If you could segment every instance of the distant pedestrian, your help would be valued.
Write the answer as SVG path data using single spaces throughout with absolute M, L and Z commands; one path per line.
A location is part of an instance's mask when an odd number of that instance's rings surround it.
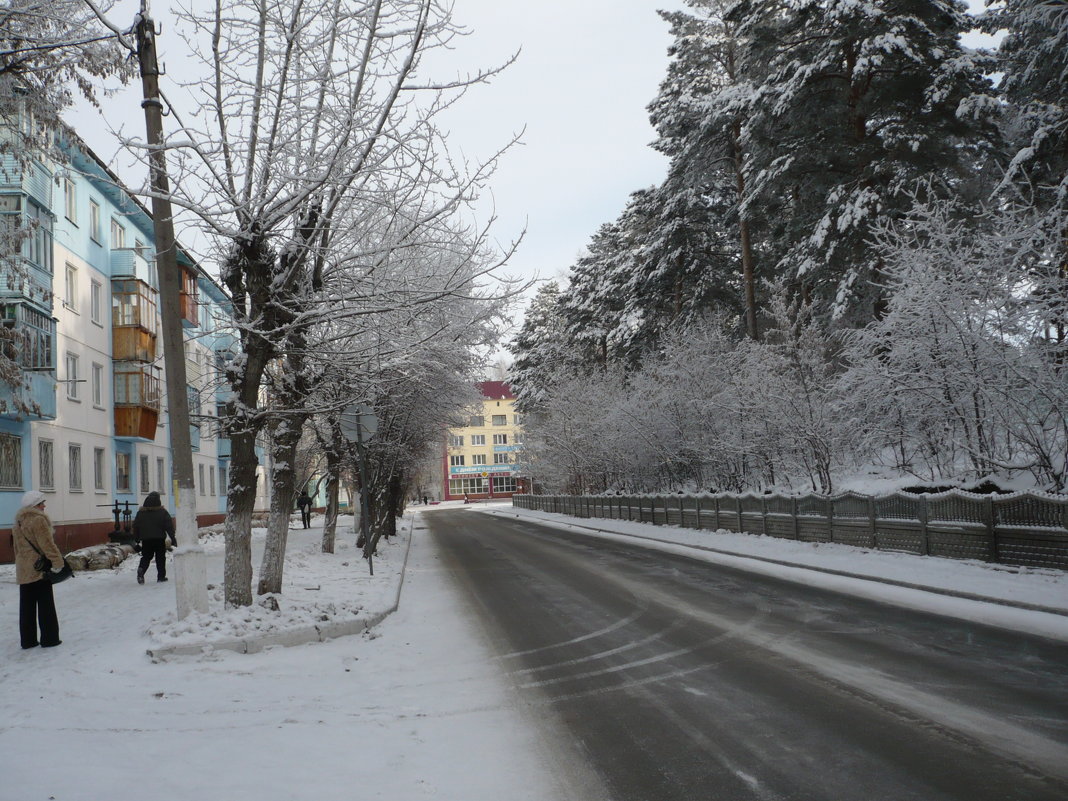
M 137 573 L 137 584 L 144 584 L 144 577 L 154 557 L 156 564 L 157 582 L 166 582 L 166 538 L 170 538 L 172 545 L 176 545 L 175 527 L 173 519 L 168 511 L 162 505 L 159 492 L 150 492 L 132 522 L 132 532 L 141 545 L 141 557 Z
M 428 505 L 428 498 L 427 494 L 422 496 L 422 501 L 423 505 Z
M 310 528 L 311 516 L 311 511 L 313 502 L 306 489 L 301 492 L 297 500 L 297 506 L 300 511 L 302 520 L 303 528 L 306 529 Z
M 51 520 L 44 510 L 47 497 L 39 491 L 31 490 L 24 493 L 12 530 L 16 569 L 16 580 L 19 586 L 20 596 L 19 616 L 21 647 L 26 650 L 37 646 L 52 647 L 60 645 L 58 620 L 51 580 L 46 574 L 34 566 L 42 555 L 54 567 L 62 566 L 64 559 L 54 541 L 54 531 Z
M 464 504 L 468 504 L 471 502 L 469 496 L 466 494 L 464 494 Z

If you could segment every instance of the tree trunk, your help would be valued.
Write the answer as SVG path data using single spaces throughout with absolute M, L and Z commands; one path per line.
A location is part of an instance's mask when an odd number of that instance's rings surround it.
M 272 450 L 275 466 L 271 480 L 271 506 L 268 522 L 267 535 L 257 588 L 257 595 L 281 592 L 285 554 L 291 515 L 294 507 L 295 487 L 295 472 L 293 468 L 303 417 L 299 421 L 287 416 L 282 421 L 274 436 Z
M 251 529 L 257 491 L 257 473 L 258 461 L 255 450 L 255 433 L 250 430 L 231 434 L 231 458 L 225 527 L 224 580 L 224 599 L 228 607 L 247 606 L 252 604 Z
M 336 528 L 339 508 L 339 495 L 340 483 L 337 471 L 338 465 L 331 464 L 331 455 L 328 453 L 328 464 L 329 476 L 327 488 L 327 504 L 322 541 L 322 553 L 335 553 Z

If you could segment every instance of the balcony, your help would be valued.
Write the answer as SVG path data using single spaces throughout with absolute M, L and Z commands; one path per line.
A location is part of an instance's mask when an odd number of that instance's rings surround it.
M 196 272 L 181 266 L 180 310 L 182 325 L 188 328 L 196 327 L 199 323 L 199 299 Z
M 111 276 L 115 279 L 135 279 L 146 283 L 150 285 L 155 283 L 155 264 L 144 257 L 144 248 L 112 248 L 109 255 Z
M 143 441 L 154 441 L 156 434 L 160 411 L 160 380 L 149 368 L 137 363 L 116 363 L 114 377 L 115 437 L 122 439 L 135 439 Z
M 112 280 L 112 358 L 117 361 L 153 362 L 156 357 L 157 322 L 157 293 L 145 282 L 138 279 L 124 278 Z
M 21 385 L 14 387 L 0 383 L 0 417 L 11 419 L 30 417 L 45 419 L 56 419 L 56 398 L 55 353 L 56 321 L 47 313 L 25 302 L 0 303 L 0 323 L 3 327 L 5 336 L 0 342 L 4 355 L 18 367 Z

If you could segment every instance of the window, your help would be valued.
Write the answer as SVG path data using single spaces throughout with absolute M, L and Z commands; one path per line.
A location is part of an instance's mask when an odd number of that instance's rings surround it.
M 450 457 L 450 466 L 463 466 L 465 457 L 462 455 L 454 455 Z
M 492 426 L 503 426 L 507 425 L 507 415 L 492 415 Z
M 131 464 L 130 454 L 123 452 L 116 452 L 116 490 L 120 493 L 129 493 L 131 490 L 130 476 Z
M 472 465 L 483 465 L 487 464 L 486 455 L 484 454 L 474 454 L 472 457 Z
M 509 453 L 493 453 L 494 460 L 494 464 L 506 464 L 510 463 Z
M 506 445 L 508 442 L 508 434 L 493 434 L 493 445 Z
M 66 218 L 72 222 L 77 223 L 77 207 L 76 184 L 69 178 L 64 179 L 64 205 Z
M 216 471 L 215 466 L 209 466 L 209 480 L 208 484 L 211 497 L 212 496 L 216 496 Z
M 227 468 L 224 464 L 219 467 L 219 494 L 226 497 L 227 491 Z
M 102 284 L 98 281 L 92 278 L 91 283 L 90 308 L 90 313 L 91 321 L 98 325 L 102 325 L 102 315 L 103 293 Z
M 125 248 L 125 230 L 117 218 L 112 217 L 111 220 L 110 230 L 111 236 L 111 249 L 117 249 Z
M 518 491 L 517 481 L 514 477 L 508 476 L 510 477 L 502 477 L 494 478 L 493 483 L 494 493 L 514 493 Z
M 27 218 L 26 223 L 30 233 L 24 244 L 24 253 L 27 259 L 49 274 L 53 273 L 53 246 L 51 213 L 33 203 L 28 203 L 26 209 Z
M 198 465 L 198 479 L 199 493 L 202 497 L 206 494 L 205 490 L 204 471 L 204 465 Z
M 54 369 L 54 346 L 56 334 L 56 323 L 50 314 L 45 314 L 24 303 L 0 304 L 0 323 L 6 327 L 12 327 L 20 335 L 21 346 L 18 352 L 10 356 L 23 369 L 45 370 L 50 371 Z
M 22 489 L 22 484 L 22 441 L 21 437 L 5 433 L 0 433 L 0 488 L 7 489 Z
M 525 419 L 525 415 L 519 414 L 513 415 L 514 426 L 523 426 Z
M 467 494 L 488 494 L 488 479 L 481 477 L 475 477 L 473 478 L 458 478 L 450 479 L 449 484 L 449 493 L 453 496 L 457 496 Z
M 486 435 L 471 435 L 471 446 L 484 446 L 486 443 Z
M 150 464 L 148 455 L 142 454 L 139 457 L 139 474 L 140 490 L 142 494 L 146 494 L 151 490 L 150 481 Z
M 515 432 L 513 435 L 513 440 L 514 444 L 521 444 L 523 441 L 523 434 L 519 432 Z
M 157 487 L 160 494 L 165 496 L 167 485 L 165 463 L 165 459 L 161 457 L 157 457 L 156 461 L 157 475 Z
M 94 488 L 98 491 L 104 491 L 106 479 L 105 460 L 105 453 L 103 448 L 94 448 L 93 468 L 94 470 Z
M 90 199 L 89 204 L 89 233 L 92 240 L 98 244 L 102 244 L 101 219 L 101 206 L 94 200 Z
M 481 427 L 485 425 L 484 416 L 480 415 L 475 415 L 470 418 L 469 425 L 472 427 Z
M 78 305 L 78 291 L 77 268 L 67 263 L 65 275 L 65 296 L 64 305 L 71 310 L 77 311 Z
M 82 481 L 81 458 L 81 446 L 77 444 L 69 444 L 69 489 L 74 492 L 80 492 L 83 490 Z
M 98 407 L 102 407 L 103 367 L 101 364 L 93 363 L 91 369 L 91 387 L 92 403 Z
M 449 447 L 454 448 L 462 448 L 464 443 L 463 440 L 464 440 L 463 436 L 457 435 L 449 435 L 448 439 L 448 443 Z
M 39 486 L 42 490 L 46 489 L 51 490 L 55 489 L 54 461 L 54 441 L 41 439 L 39 443 Z
M 66 358 L 66 395 L 69 400 L 79 400 L 78 383 L 78 378 L 79 358 L 77 354 L 67 353 Z

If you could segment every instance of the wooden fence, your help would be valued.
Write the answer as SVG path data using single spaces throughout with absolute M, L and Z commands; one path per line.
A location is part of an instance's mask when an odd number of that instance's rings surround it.
M 982 495 L 957 490 L 938 494 L 897 493 L 883 496 L 869 496 L 851 492 L 833 496 L 732 495 L 728 494 L 615 496 L 513 495 L 513 506 L 588 518 L 618 519 L 707 530 L 719 529 L 812 542 L 825 542 L 959 559 L 976 559 L 1007 564 L 1068 569 L 1068 497 L 1026 493 Z

